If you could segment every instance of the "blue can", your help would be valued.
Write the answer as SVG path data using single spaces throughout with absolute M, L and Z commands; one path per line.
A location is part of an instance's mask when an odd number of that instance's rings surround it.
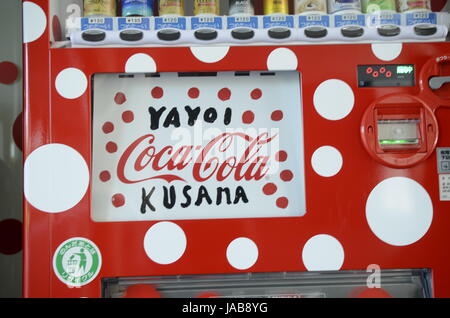
M 122 16 L 126 17 L 129 16 L 152 16 L 153 14 L 153 0 L 121 0 L 122 6 Z

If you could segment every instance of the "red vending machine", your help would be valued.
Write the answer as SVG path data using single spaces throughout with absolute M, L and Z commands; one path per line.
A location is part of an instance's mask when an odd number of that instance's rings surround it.
M 443 1 L 422 2 L 396 1 L 401 5 L 374 9 L 354 0 L 348 7 L 335 0 L 310 12 L 301 6 L 287 10 L 271 1 L 255 2 L 254 11 L 237 10 L 233 1 L 211 1 L 217 11 L 207 12 L 195 1 L 176 1 L 178 10 L 168 12 L 163 0 L 138 16 L 110 0 L 95 8 L 90 0 L 27 0 L 23 1 L 24 23 L 24 297 L 356 297 L 450 297 L 450 279 L 448 254 L 450 213 L 450 47 L 446 40 L 450 20 Z

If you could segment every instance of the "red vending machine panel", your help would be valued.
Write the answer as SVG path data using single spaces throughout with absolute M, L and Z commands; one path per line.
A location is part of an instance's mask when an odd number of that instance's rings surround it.
M 450 79 L 450 50 L 446 41 L 448 15 L 429 12 L 418 14 L 396 13 L 391 18 L 399 33 L 389 39 L 369 23 L 371 15 L 319 15 L 319 24 L 306 26 L 302 15 L 249 16 L 241 21 L 227 17 L 178 17 L 176 21 L 150 17 L 131 21 L 118 18 L 79 18 L 81 1 L 24 1 L 25 108 L 24 155 L 24 296 L 29 297 L 371 297 L 450 297 L 449 262 L 445 252 L 448 245 L 450 161 Z M 250 29 L 251 38 L 233 38 L 236 28 Z M 158 38 L 158 32 L 179 34 L 179 39 Z M 197 38 L 199 22 L 201 33 L 215 32 L 217 37 Z

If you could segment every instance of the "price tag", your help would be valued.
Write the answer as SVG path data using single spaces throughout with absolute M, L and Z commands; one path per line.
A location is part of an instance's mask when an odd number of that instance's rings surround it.
M 425 23 L 430 24 L 437 24 L 437 17 L 436 13 L 428 12 L 415 12 L 407 14 L 406 15 L 406 23 L 408 26 L 417 24 L 421 24 Z
M 238 16 L 236 17 L 228 17 L 227 20 L 227 27 L 228 29 L 232 29 L 242 27 L 258 29 L 258 21 L 257 17 L 251 16 Z
M 130 29 L 150 30 L 150 20 L 149 18 L 137 17 L 126 17 L 122 18 L 119 18 L 118 21 L 119 26 L 119 30 Z
M 399 14 L 392 13 L 386 12 L 382 12 L 384 13 L 368 15 L 367 18 L 366 23 L 367 21 L 367 26 L 374 26 L 374 27 L 382 25 L 396 25 L 400 26 L 401 24 L 401 15 Z
M 270 16 L 264 16 L 263 20 L 263 24 L 264 28 L 283 27 L 289 28 L 293 28 L 294 26 L 294 18 L 293 16 L 283 15 L 274 15 Z
M 334 26 L 336 27 L 340 27 L 350 25 L 354 25 L 365 26 L 365 16 L 362 14 L 343 14 L 341 15 L 335 15 L 334 18 Z
M 191 28 L 194 30 L 204 28 L 218 29 L 222 29 L 222 18 L 220 17 L 193 17 L 191 20 Z
M 320 15 L 316 14 L 314 15 L 303 15 L 299 16 L 299 24 L 300 28 L 303 28 L 311 26 L 318 26 L 329 27 L 330 25 L 330 20 L 328 15 Z
M 170 29 L 186 30 L 186 18 L 182 17 L 156 17 L 155 20 L 155 28 L 156 30 L 167 29 L 172 28 Z
M 91 29 L 99 29 L 108 31 L 112 31 L 113 29 L 113 19 L 111 18 L 97 17 L 92 17 L 90 18 L 82 18 L 81 21 L 81 30 L 83 31 Z

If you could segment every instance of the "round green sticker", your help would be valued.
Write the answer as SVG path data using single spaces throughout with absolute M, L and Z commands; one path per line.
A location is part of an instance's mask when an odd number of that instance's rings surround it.
M 53 257 L 53 266 L 56 276 L 65 284 L 72 287 L 79 287 L 87 284 L 93 280 L 96 277 L 100 270 L 102 261 L 100 252 L 97 246 L 91 241 L 85 238 L 75 237 L 67 240 L 60 244 Z

